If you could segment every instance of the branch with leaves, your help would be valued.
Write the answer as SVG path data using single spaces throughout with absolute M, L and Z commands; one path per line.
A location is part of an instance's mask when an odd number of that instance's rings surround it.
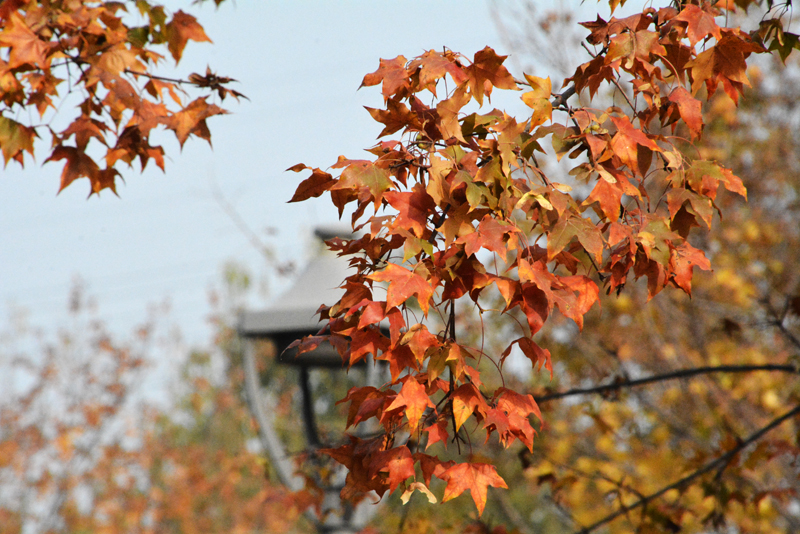
M 379 68 L 364 77 L 361 87 L 380 86 L 386 107 L 367 111 L 383 128 L 378 137 L 394 136 L 369 149 L 370 160 L 338 159 L 332 173 L 300 163 L 288 170 L 312 173 L 299 184 L 292 203 L 327 194 L 341 215 L 350 209 L 353 231 L 363 231 L 363 238 L 329 240 L 329 248 L 348 258 L 357 271 L 343 283 L 344 297 L 320 309 L 327 333 L 295 342 L 299 353 L 315 349 L 324 339 L 333 344 L 348 367 L 371 355 L 388 363 L 392 379 L 382 387 L 353 388 L 342 402 L 349 403 L 348 427 L 376 418 L 384 435 L 368 440 L 351 436 L 349 444 L 324 451 L 350 469 L 343 496 L 358 498 L 373 490 L 381 495 L 402 488 L 427 488 L 434 476 L 446 482 L 443 502 L 470 490 L 479 514 L 484 510 L 488 486 L 506 487 L 493 465 L 426 453 L 433 445 L 461 444 L 466 423 L 507 447 L 519 439 L 532 452 L 535 432 L 529 420 L 542 417 L 535 397 L 504 387 L 489 387 L 483 360 L 499 370 L 512 351 L 519 351 L 537 367 L 553 372 L 550 351 L 533 340 L 556 310 L 582 328 L 585 316 L 598 300 L 601 282 L 607 293 L 619 293 L 634 279 L 647 278 L 648 299 L 670 286 L 691 295 L 694 268 L 711 269 L 709 258 L 689 238 L 694 227 L 711 228 L 720 188 L 746 197 L 741 179 L 716 161 L 687 155 L 681 145 L 702 139 L 704 124 L 703 103 L 720 88 L 735 104 L 744 90 L 748 57 L 768 51 L 762 35 L 723 25 L 724 9 L 686 3 L 679 7 L 647 8 L 631 17 L 583 23 L 591 33 L 586 41 L 600 48 L 564 82 L 566 89 L 554 95 L 550 79 L 527 75 L 516 79 L 504 66 L 505 57 L 487 47 L 470 58 L 449 50 L 427 52 L 416 58 L 381 59 Z M 493 297 L 501 299 L 499 312 L 516 331 L 496 356 L 457 339 L 453 311 L 456 305 L 486 312 Z M 567 396 L 717 372 L 796 371 L 788 366 L 720 366 L 690 370 L 561 394 Z M 591 192 L 580 202 L 567 185 L 555 182 L 537 162 L 547 138 L 559 162 L 586 158 L 568 172 Z M 498 109 L 483 109 L 495 90 L 518 91 L 532 113 L 519 120 Z M 602 87 L 623 93 L 629 109 L 567 106 L 565 101 L 574 93 L 595 98 Z M 672 136 L 679 124 L 689 139 Z M 440 328 L 430 317 L 442 317 Z M 388 323 L 388 336 L 378 325 Z
M 151 132 L 158 127 L 173 131 L 181 146 L 193 135 L 211 142 L 207 119 L 226 112 L 205 95 L 188 101 L 189 93 L 182 87 L 187 86 L 217 94 L 221 101 L 227 96 L 241 98 L 242 94 L 227 87 L 234 79 L 215 75 L 209 68 L 204 75 L 192 74 L 186 80 L 158 75 L 153 70 L 165 61 L 162 46 L 178 64 L 189 41 L 211 42 L 194 16 L 180 10 L 170 15 L 163 6 L 146 2 L 51 2 L 8 0 L 0 6 L 0 144 L 6 166 L 12 160 L 24 167 L 26 151 L 31 156 L 44 149 L 36 147 L 36 139 L 48 135 L 51 139 L 47 162 L 64 161 L 59 192 L 77 179 L 88 178 L 91 184 L 90 195 L 107 188 L 115 192 L 121 163 L 131 167 L 136 159 L 143 171 L 151 159 L 164 171 L 164 147 L 150 144 Z M 69 95 L 80 99 L 72 113 L 65 112 L 63 104 Z M 26 123 L 19 118 L 34 108 L 39 121 Z

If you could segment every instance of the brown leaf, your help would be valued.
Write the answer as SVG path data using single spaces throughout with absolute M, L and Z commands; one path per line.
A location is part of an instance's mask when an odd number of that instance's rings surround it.
M 205 97 L 199 97 L 192 102 L 182 110 L 163 120 L 166 127 L 174 131 L 182 147 L 187 139 L 191 135 L 195 135 L 204 139 L 211 143 L 210 137 L 210 133 L 206 124 L 206 119 L 213 116 L 228 113 L 214 104 L 208 104 Z
M 197 21 L 195 17 L 180 10 L 174 14 L 172 19 L 166 26 L 166 30 L 169 50 L 176 62 L 180 61 L 183 52 L 189 40 L 200 42 L 212 42 L 205 33 L 204 29 Z
M 319 197 L 326 191 L 331 188 L 336 181 L 331 175 L 317 168 L 313 168 L 311 176 L 300 183 L 292 198 L 288 201 L 289 203 L 302 201 L 314 197 Z M 299 164 L 287 169 L 295 172 L 299 172 L 304 169 L 309 168 L 302 164 Z

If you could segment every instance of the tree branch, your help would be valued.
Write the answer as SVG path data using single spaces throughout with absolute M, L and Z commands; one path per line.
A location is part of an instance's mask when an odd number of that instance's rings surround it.
M 664 381 L 691 377 L 704 374 L 723 373 L 745 373 L 759 371 L 785 372 L 795 374 L 800 374 L 800 370 L 793 365 L 769 364 L 762 365 L 727 365 L 700 367 L 685 369 L 639 379 L 629 380 L 585 388 L 575 388 L 562 392 L 538 396 L 534 396 L 535 401 L 539 404 L 550 401 L 577 395 L 602 393 Z
M 559 108 L 566 105 L 566 101 L 577 92 L 574 83 L 561 93 L 554 95 L 551 105 L 555 108 Z
M 757 441 L 766 434 L 786 421 L 800 414 L 800 403 L 788 412 L 772 421 L 760 429 L 729 451 L 675 482 L 651 494 L 640 499 L 631 505 L 622 507 L 615 512 L 590 525 L 579 530 L 575 534 L 587 534 L 625 514 L 648 503 L 673 489 L 677 489 L 706 473 L 727 464 L 739 453 L 748 446 Z

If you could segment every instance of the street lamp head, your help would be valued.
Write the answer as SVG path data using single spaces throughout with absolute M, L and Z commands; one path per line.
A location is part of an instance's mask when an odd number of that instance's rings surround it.
M 317 312 L 321 304 L 331 305 L 339 300 L 344 291 L 339 287 L 350 273 L 347 262 L 321 246 L 318 251 L 291 287 L 277 298 L 273 304 L 263 311 L 245 311 L 240 314 L 238 328 L 241 337 L 253 339 L 271 339 L 276 345 L 278 363 L 304 367 L 317 367 L 340 368 L 344 366 L 342 358 L 333 346 L 326 342 L 322 343 L 317 349 L 297 356 L 297 349 L 286 349 L 292 342 L 305 336 L 317 334 L 324 325 L 320 322 Z M 322 227 L 315 230 L 315 236 L 322 241 L 336 237 L 351 238 L 353 234 L 328 227 Z

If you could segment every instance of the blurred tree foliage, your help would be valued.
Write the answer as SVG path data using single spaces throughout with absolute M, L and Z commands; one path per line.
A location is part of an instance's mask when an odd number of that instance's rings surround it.
M 296 496 L 269 481 L 268 468 L 260 454 L 249 414 L 240 393 L 241 372 L 223 353 L 233 336 L 230 330 L 221 329 L 212 348 L 182 356 L 183 347 L 164 336 L 165 317 L 157 315 L 136 330 L 128 341 L 116 341 L 88 306 L 80 288 L 72 294 L 68 326 L 54 337 L 23 328 L 4 331 L 0 353 L 0 364 L 11 385 L 0 397 L 0 533 L 78 532 L 165 533 L 218 532 L 304 532 Z M 179 377 L 172 385 L 173 398 L 168 402 L 143 398 L 165 369 L 147 370 L 162 358 L 178 359 L 185 358 Z

